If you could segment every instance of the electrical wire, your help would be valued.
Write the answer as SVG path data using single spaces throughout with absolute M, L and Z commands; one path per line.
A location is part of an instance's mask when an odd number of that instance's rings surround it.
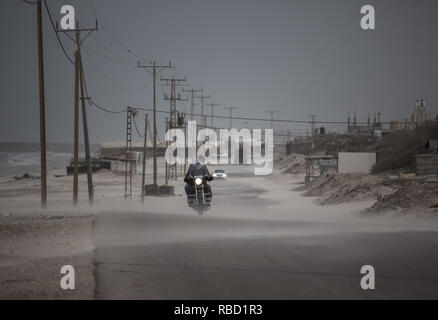
M 121 89 L 123 90 L 130 91 L 136 91 L 143 90 L 147 87 L 144 86 L 140 88 L 128 88 L 121 84 L 115 80 L 104 71 L 103 70 L 96 62 L 92 57 L 90 53 L 84 48 L 83 49 L 85 50 L 83 50 L 87 55 L 89 59 L 96 67 L 99 72 L 106 78 L 116 86 Z
M 144 132 L 142 135 L 140 132 L 138 128 L 136 123 L 135 116 L 132 117 L 134 124 L 134 126 L 138 135 L 141 137 L 144 137 Z
M 84 83 L 84 89 L 85 93 L 88 98 L 87 100 L 88 104 L 93 106 L 101 110 L 102 111 L 113 114 L 120 114 L 126 112 L 125 110 L 114 111 L 107 108 L 103 107 L 95 102 L 89 95 L 88 90 L 88 88 L 86 80 L 82 63 L 80 65 L 83 83 Z
M 46 8 L 51 24 L 54 32 L 58 41 L 58 42 L 62 49 L 64 54 L 70 63 L 74 65 L 74 63 L 73 61 L 67 53 L 57 32 L 55 26 L 50 10 L 47 4 L 46 0 L 44 0 L 44 4 Z M 22 0 L 24 1 L 26 0 Z
M 100 22 L 99 24 L 101 25 L 103 29 L 113 41 L 115 41 L 119 46 L 125 50 L 130 54 L 138 59 L 143 60 L 141 61 L 151 63 L 151 61 L 147 59 L 145 59 L 138 55 L 132 50 L 126 46 L 123 42 L 118 39 L 110 32 L 108 28 L 104 27 L 106 26 Z M 93 14 L 96 20 L 98 20 L 93 0 L 90 0 L 90 2 Z
M 137 61 L 128 59 L 120 55 L 106 45 L 100 40 L 95 36 L 92 34 L 91 33 L 91 38 L 92 38 L 103 48 L 107 51 L 109 52 L 120 60 L 126 62 L 124 63 L 132 64 L 132 65 L 137 63 Z
M 128 64 L 132 66 L 134 62 L 126 61 L 126 60 L 122 58 L 117 56 L 113 57 L 101 51 L 87 43 L 87 48 L 92 51 L 100 55 L 108 60 L 115 62 L 120 63 Z M 107 48 L 106 51 L 109 51 Z
M 89 101 L 90 101 L 90 105 L 92 105 L 105 112 L 113 114 L 119 114 L 124 113 L 127 111 L 125 110 L 114 111 L 101 106 L 102 105 L 97 104 L 95 101 L 90 98 Z
M 300 120 L 278 119 L 274 119 L 273 122 L 290 123 L 299 123 L 312 124 L 312 121 L 308 120 Z M 261 118 L 239 117 L 231 117 L 232 120 L 246 120 L 251 121 L 270 122 L 273 120 L 269 119 Z M 344 125 L 349 123 L 344 121 L 314 121 L 315 124 L 337 124 Z M 228 116 L 220 116 L 216 115 L 212 116 L 203 114 L 202 116 L 206 117 L 229 120 L 231 118 Z M 135 107 L 136 110 L 140 110 L 145 111 L 152 112 L 155 110 L 150 107 Z M 170 111 L 160 109 L 156 109 L 156 113 L 165 113 L 169 115 Z M 198 116 L 202 115 L 197 113 L 190 114 L 192 113 L 188 113 L 184 115 L 191 116 L 189 115 Z M 362 122 L 357 122 L 357 124 L 365 124 L 366 122 L 360 123 Z M 389 124 L 386 122 L 381 122 L 381 124 Z

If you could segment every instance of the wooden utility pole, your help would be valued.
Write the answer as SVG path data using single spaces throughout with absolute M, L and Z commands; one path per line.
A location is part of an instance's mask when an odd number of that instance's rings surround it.
M 279 112 L 276 110 L 266 110 L 266 113 L 269 113 L 271 116 L 271 129 L 274 129 L 274 124 L 273 126 L 274 120 L 274 114 Z
M 220 103 L 206 103 L 207 106 L 208 104 L 211 108 L 211 126 L 213 129 L 214 125 L 214 107 L 219 106 L 220 106 Z
M 233 107 L 229 106 L 231 107 L 224 107 L 224 109 L 229 110 L 229 128 L 231 131 L 232 125 L 232 110 L 236 110 L 237 108 L 238 107 Z
M 142 179 L 142 184 L 141 193 L 142 191 L 141 199 L 142 203 L 144 203 L 145 189 L 145 179 L 146 165 L 147 145 L 147 137 L 148 119 L 148 115 L 146 112 L 145 117 L 144 137 L 144 146 L 142 164 L 143 164 Z
M 78 198 L 78 163 L 79 133 L 79 74 L 79 56 L 77 50 L 75 53 L 75 95 L 74 118 L 74 166 L 73 189 L 73 204 L 77 206 Z
M 204 103 L 205 99 L 211 98 L 211 94 L 207 95 L 203 95 L 197 96 L 193 97 L 201 100 L 201 120 L 200 125 L 203 124 L 203 127 L 206 127 L 206 118 L 204 116 Z
M 81 46 L 83 42 L 92 32 L 98 30 L 98 24 L 96 19 L 95 28 L 79 28 L 79 24 L 76 20 L 76 29 L 59 29 L 57 21 L 56 24 L 56 31 L 64 33 L 74 42 L 76 43 L 77 48 L 75 52 L 75 101 L 74 124 L 74 166 L 73 189 L 73 201 L 74 205 L 77 205 L 78 199 L 78 182 L 79 166 L 78 162 L 79 146 L 79 86 L 81 86 L 81 94 L 84 132 L 87 175 L 89 198 L 90 203 L 93 203 L 94 191 L 92 179 L 92 172 L 90 155 L 88 131 L 87 118 L 86 114 L 85 99 L 89 98 L 84 96 L 84 79 L 81 52 Z M 87 34 L 81 40 L 81 32 L 85 32 Z M 73 32 L 75 33 L 75 39 L 68 33 Z
M 45 97 L 44 74 L 43 44 L 42 19 L 42 11 L 41 0 L 37 0 L 37 4 L 38 42 L 38 50 L 39 72 L 39 95 L 40 99 L 39 103 L 40 113 L 40 150 L 41 172 L 41 204 L 42 208 L 46 208 L 47 204 L 47 183 L 46 160 L 46 144 L 45 121 Z
M 183 88 L 182 89 L 183 92 L 190 92 L 191 94 L 191 103 L 190 116 L 190 120 L 193 121 L 194 119 L 194 109 L 195 105 L 196 105 L 194 101 L 195 97 L 195 93 L 197 92 L 201 92 L 203 91 L 202 87 L 201 89 L 195 89 L 192 87 L 191 89 L 187 90 Z
M 83 69 L 81 54 L 79 52 L 80 80 L 81 95 L 82 107 L 83 125 L 84 135 L 85 153 L 86 157 L 87 175 L 88 191 L 90 204 L 92 204 L 94 199 L 94 189 L 92 175 L 91 159 L 90 150 L 89 138 L 88 129 L 87 114 L 85 102 L 86 99 L 89 99 L 89 97 L 85 97 L 85 89 Z
M 138 68 L 142 68 L 150 72 L 153 76 L 153 130 L 154 128 L 153 135 L 153 147 L 154 151 L 153 156 L 153 185 L 157 185 L 157 134 L 156 111 L 156 76 L 163 70 L 167 68 L 172 68 L 171 62 L 167 65 L 157 65 L 156 61 L 149 65 L 142 65 L 138 60 Z

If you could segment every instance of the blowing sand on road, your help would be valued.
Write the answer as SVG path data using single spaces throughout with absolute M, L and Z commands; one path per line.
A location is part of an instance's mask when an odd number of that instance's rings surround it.
M 142 205 L 138 195 L 126 203 L 120 193 L 124 177 L 107 171 L 102 171 L 94 175 L 97 190 L 101 190 L 93 206 L 73 208 L 66 203 L 69 193 L 61 191 L 70 181 L 71 177 L 51 178 L 57 191 L 53 201 L 63 208 L 51 207 L 50 211 L 38 214 L 30 203 L 39 201 L 31 192 L 33 180 L 3 181 L 2 194 L 12 189 L 21 189 L 21 198 L 2 196 L 1 239 L 0 244 L 2 260 L 0 276 L 2 285 L 0 293 L 1 298 L 168 299 L 322 299 L 437 298 L 438 280 L 436 273 L 438 262 L 433 253 L 438 245 L 437 221 L 432 217 L 406 216 L 402 217 L 364 216 L 363 210 L 371 205 L 372 201 L 351 202 L 332 206 L 316 204 L 316 197 L 305 197 L 297 189 L 302 185 L 303 175 L 285 174 L 277 171 L 270 177 L 253 177 L 251 166 L 227 168 L 228 179 L 211 181 L 214 191 L 213 207 L 203 216 L 199 216 L 186 206 L 182 181 L 175 181 L 176 195 L 171 197 L 147 197 Z M 61 265 L 73 265 L 76 272 L 76 290 L 62 290 L 59 285 Z M 363 290 L 360 285 L 363 265 L 373 265 L 376 273 L 376 290 Z M 80 194 L 86 196 L 86 188 Z

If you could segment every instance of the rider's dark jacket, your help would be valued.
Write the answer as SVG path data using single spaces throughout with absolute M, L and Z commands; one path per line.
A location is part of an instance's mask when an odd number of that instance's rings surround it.
M 206 177 L 206 180 L 210 181 L 213 179 L 212 178 L 207 168 L 207 166 L 200 163 L 196 163 L 194 164 L 190 164 L 186 175 L 184 179 L 184 180 L 186 183 L 190 182 L 189 176 L 193 177 L 195 176 L 199 176 Z

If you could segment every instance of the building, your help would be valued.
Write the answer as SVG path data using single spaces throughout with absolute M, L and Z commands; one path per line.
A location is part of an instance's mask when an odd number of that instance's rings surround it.
M 438 155 L 436 154 L 420 154 L 416 155 L 416 174 L 419 175 L 437 175 L 438 173 Z
M 415 123 L 407 119 L 404 121 L 390 121 L 389 123 L 390 129 L 391 131 L 400 130 L 410 130 L 415 128 Z
M 411 120 L 406 119 L 405 121 L 390 121 L 390 130 L 409 130 L 413 129 L 417 126 L 425 123 L 432 120 L 432 115 L 426 112 L 426 105 L 425 100 L 419 98 L 416 102 L 414 111 L 411 115 Z
M 415 109 L 412 115 L 411 116 L 411 121 L 415 123 L 416 124 L 422 124 L 426 122 L 431 120 L 431 114 L 426 113 L 426 105 L 425 100 L 421 99 L 416 101 L 416 104 Z
M 377 120 L 376 117 L 376 113 L 374 116 L 373 121 L 371 124 L 371 120 L 369 115 L 366 124 L 359 124 L 357 121 L 357 117 L 355 113 L 353 121 L 352 123 L 349 114 L 348 117 L 348 124 L 347 131 L 349 134 L 362 135 L 374 135 L 375 130 L 381 131 L 382 129 L 382 123 L 380 122 L 380 118 L 381 112 L 377 113 Z

